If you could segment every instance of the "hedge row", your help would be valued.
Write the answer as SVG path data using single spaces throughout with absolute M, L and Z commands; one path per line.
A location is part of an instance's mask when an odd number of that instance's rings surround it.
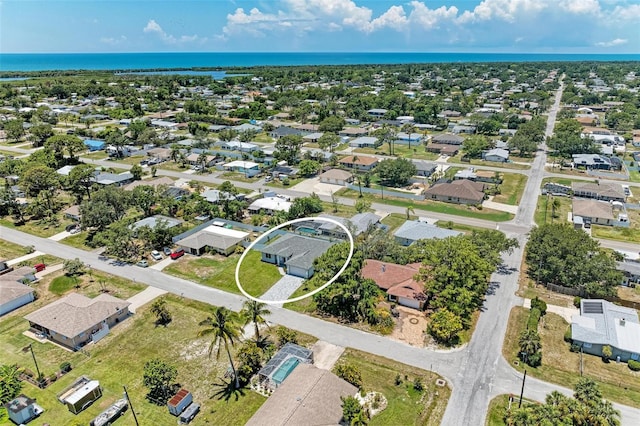
M 530 311 L 527 323 L 527 329 L 533 330 L 537 330 L 539 321 L 542 314 L 540 310 L 537 308 L 532 308 Z
M 628 363 L 628 367 L 633 371 L 640 371 L 640 363 L 639 361 L 629 360 Z

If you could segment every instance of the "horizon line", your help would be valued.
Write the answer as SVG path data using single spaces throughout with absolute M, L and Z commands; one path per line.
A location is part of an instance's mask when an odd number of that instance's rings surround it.
M 360 51 L 127 51 L 93 52 L 0 52 L 0 56 L 3 55 L 62 55 L 67 54 L 71 55 L 94 54 L 191 54 L 286 54 L 503 54 L 536 55 L 540 54 L 551 55 L 601 55 L 605 56 L 616 55 L 640 55 L 640 52 L 618 52 L 612 53 L 608 52 L 604 53 L 600 52 L 563 52 L 551 51 L 531 52 L 509 51 L 407 51 L 369 51 L 364 50 Z

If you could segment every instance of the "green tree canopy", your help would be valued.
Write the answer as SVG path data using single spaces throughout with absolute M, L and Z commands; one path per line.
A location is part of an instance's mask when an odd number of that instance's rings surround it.
M 399 158 L 395 159 L 385 159 L 378 164 L 375 170 L 384 185 L 398 187 L 406 184 L 410 178 L 416 174 L 417 168 L 410 160 L 403 158 Z
M 172 397 L 177 389 L 176 379 L 178 374 L 176 367 L 168 364 L 158 358 L 154 358 L 145 363 L 143 373 L 143 385 L 150 390 L 146 397 L 153 403 L 159 405 L 165 405 L 168 400 Z

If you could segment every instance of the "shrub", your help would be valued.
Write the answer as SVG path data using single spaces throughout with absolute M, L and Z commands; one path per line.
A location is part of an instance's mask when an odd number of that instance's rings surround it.
M 401 377 L 400 374 L 397 374 L 394 382 L 396 386 L 402 385 L 403 381 Z
M 570 349 L 571 352 L 580 352 L 581 347 L 580 345 L 576 343 L 572 343 Z
M 526 363 L 532 367 L 536 367 L 541 365 L 542 357 L 542 353 L 543 352 L 539 351 L 529 356 Z
M 536 308 L 540 311 L 541 315 L 545 315 L 547 310 L 547 304 L 536 296 L 536 297 L 531 300 L 531 307 L 532 309 Z
M 352 364 L 340 364 L 336 369 L 336 375 L 351 384 L 361 389 L 363 384 L 360 370 L 356 366 Z
M 568 343 L 572 343 L 572 341 L 571 326 L 569 326 L 565 332 L 564 335 L 564 341 Z
M 413 383 L 413 387 L 416 391 L 420 392 L 424 390 L 424 386 L 420 377 L 416 377 Z
M 55 382 L 57 379 L 57 375 L 56 373 L 52 373 L 49 377 L 49 381 L 51 382 Z
M 612 356 L 613 355 L 611 346 L 607 345 L 606 345 L 602 347 L 602 356 L 603 360 L 608 361 Z
M 640 371 L 640 361 L 629 360 L 628 363 L 628 367 L 633 371 Z
M 527 329 L 533 330 L 537 330 L 539 321 L 541 316 L 541 312 L 538 308 L 534 308 L 532 304 L 532 307 L 530 311 L 527 323 Z
M 580 308 L 581 298 L 579 296 L 575 296 L 573 300 L 573 304 L 576 308 Z
M 67 373 L 65 372 L 71 371 L 71 363 L 66 361 L 64 362 L 62 362 L 59 367 L 61 371 Z
M 298 344 L 298 337 L 295 331 L 282 326 L 279 326 L 276 330 L 276 334 L 278 338 L 278 347 L 282 347 L 287 343 L 291 343 Z

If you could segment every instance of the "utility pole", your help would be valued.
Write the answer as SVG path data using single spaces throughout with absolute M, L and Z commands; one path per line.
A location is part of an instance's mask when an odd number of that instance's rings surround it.
M 135 411 L 131 403 L 131 401 L 127 392 L 126 386 L 123 385 L 124 393 L 124 395 L 127 400 L 132 412 L 136 426 L 139 426 L 139 424 L 136 416 Z
M 29 344 L 29 348 L 34 361 L 35 366 L 37 374 L 37 379 L 38 385 L 41 389 L 43 387 L 41 379 L 42 379 L 41 375 L 37 362 L 32 346 L 32 344 Z
M 524 389 L 527 373 L 527 372 L 525 369 L 523 379 L 521 391 L 518 408 L 522 408 L 521 407 L 523 396 Z

